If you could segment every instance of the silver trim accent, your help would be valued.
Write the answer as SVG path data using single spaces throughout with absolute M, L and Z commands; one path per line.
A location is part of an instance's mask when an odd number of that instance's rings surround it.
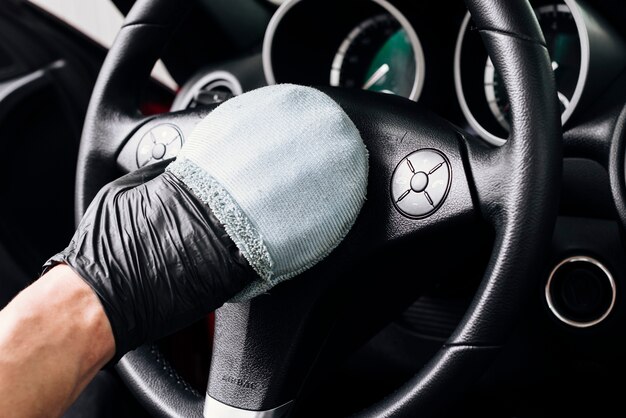
M 590 63 L 590 48 L 589 35 L 585 24 L 585 20 L 582 12 L 575 0 L 562 0 L 569 9 L 573 17 L 578 30 L 581 49 L 581 64 L 577 84 L 571 99 L 570 105 L 561 116 L 562 126 L 567 122 L 577 106 L 581 98 L 587 81 Z M 471 16 L 468 11 L 461 25 L 456 44 L 454 59 L 454 74 L 455 88 L 461 109 L 469 125 L 486 141 L 493 145 L 498 146 L 504 145 L 507 140 L 499 137 L 489 132 L 476 120 L 468 106 L 466 101 L 461 82 L 461 51 L 465 33 Z
M 477 132 L 479 136 L 489 143 L 496 146 L 501 146 L 505 144 L 507 140 L 497 137 L 488 131 L 476 120 L 468 106 L 462 87 L 460 62 L 461 60 L 461 51 L 465 33 L 471 17 L 470 13 L 468 11 L 462 22 L 455 47 L 454 62 L 454 79 L 457 96 L 462 111 L 469 125 Z
M 419 99 L 423 88 L 425 75 L 425 60 L 423 50 L 415 29 L 404 15 L 393 5 L 386 0 L 370 0 L 380 6 L 396 19 L 407 33 L 414 51 L 416 67 L 415 81 L 409 99 L 416 101 Z M 275 77 L 272 61 L 271 62 L 273 41 L 278 25 L 290 9 L 304 0 L 287 0 L 276 11 L 269 23 L 264 37 L 262 54 L 263 68 L 268 85 L 273 85 L 277 83 Z
M 272 17 L 269 23 L 264 36 L 262 55 L 263 68 L 266 79 L 268 85 L 275 85 L 276 83 L 275 77 L 271 60 L 273 40 L 279 23 L 290 9 L 303 0 L 288 0 L 281 4 Z
M 207 394 L 206 397 L 203 412 L 203 416 L 207 418 L 280 418 L 286 415 L 293 402 L 292 400 L 274 409 L 263 411 L 256 411 L 237 408 L 223 403 L 213 398 Z
M 575 0 L 563 0 L 573 17 L 577 28 L 580 41 L 581 51 L 581 64 L 577 83 L 569 106 L 562 115 L 562 124 L 564 125 L 570 118 L 578 104 L 582 96 L 587 79 L 590 65 L 590 45 L 589 36 L 582 11 Z
M 576 328 L 588 328 L 597 325 L 606 319 L 612 311 L 614 307 L 616 299 L 616 285 L 613 277 L 608 269 L 596 259 L 586 256 L 574 256 L 565 259 L 556 265 L 551 272 L 545 287 L 545 297 L 549 308 L 556 318 L 566 324 Z M 604 314 L 595 320 L 587 322 L 581 322 L 572 320 L 562 315 L 556 308 L 553 303 L 550 288 L 555 273 L 564 265 L 573 262 L 585 262 L 593 265 L 599 268 L 605 275 L 608 280 L 612 290 L 612 296 L 610 305 Z
M 495 69 L 490 57 L 488 57 L 486 62 L 483 79 L 484 83 L 484 90 L 487 102 L 490 109 L 495 118 L 506 131 L 510 131 L 510 127 L 508 122 L 500 110 L 496 96 L 495 85 Z

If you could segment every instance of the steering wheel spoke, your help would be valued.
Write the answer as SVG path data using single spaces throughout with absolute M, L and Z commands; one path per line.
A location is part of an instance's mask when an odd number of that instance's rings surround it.
M 191 133 L 197 124 L 202 119 L 216 107 L 214 106 L 205 106 L 188 110 L 168 113 L 152 117 L 144 118 L 137 123 L 120 148 L 116 158 L 118 168 L 125 173 L 133 171 L 150 164 L 176 157 L 186 139 Z

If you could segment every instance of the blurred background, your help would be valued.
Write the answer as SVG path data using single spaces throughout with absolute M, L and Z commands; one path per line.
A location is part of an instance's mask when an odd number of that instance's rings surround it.
M 113 3 L 109 0 L 30 0 L 31 2 L 77 29 L 106 48 L 110 47 L 123 22 L 123 15 Z M 154 71 L 153 76 L 172 89 L 178 88 L 176 82 L 174 81 L 161 61 L 159 61 Z

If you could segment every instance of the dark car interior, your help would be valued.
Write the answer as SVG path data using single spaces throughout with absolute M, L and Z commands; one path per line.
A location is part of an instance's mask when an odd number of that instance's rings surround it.
M 74 232 L 75 224 L 99 188 L 123 174 L 174 156 L 200 119 L 225 100 L 264 86 L 288 82 L 319 88 L 336 100 L 356 123 L 372 156 L 367 207 L 357 228 L 324 264 L 248 304 L 228 304 L 207 318 L 171 336 L 128 354 L 115 369 L 101 371 L 66 417 L 215 416 L 415 416 L 578 417 L 619 415 L 624 410 L 622 377 L 626 371 L 626 246 L 626 3 L 622 0 L 529 0 L 469 1 L 349 0 L 218 0 L 170 1 L 112 0 L 127 20 L 110 52 L 65 22 L 26 0 L 4 0 L 0 6 L 0 141 L 3 146 L 0 182 L 0 309 L 39 275 L 46 258 L 62 249 Z M 413 174 L 412 153 L 432 149 L 441 154 L 448 171 L 440 197 L 424 194 L 430 206 L 422 211 L 405 203 L 422 192 L 413 184 L 397 190 L 394 181 L 405 160 Z M 173 91 L 148 75 L 158 57 L 181 88 Z M 148 136 L 157 132 L 177 137 L 158 154 Z

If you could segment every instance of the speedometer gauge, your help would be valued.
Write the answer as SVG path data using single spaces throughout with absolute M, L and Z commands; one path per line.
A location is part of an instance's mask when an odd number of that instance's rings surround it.
M 406 16 L 390 0 L 347 0 L 343 1 L 287 0 L 277 10 L 268 25 L 264 41 L 262 55 L 264 73 L 268 84 L 289 83 L 313 86 L 326 85 L 343 88 L 362 89 L 383 94 L 392 94 L 418 101 L 424 84 L 425 72 L 424 54 L 417 32 Z M 409 2 L 401 2 L 408 9 L 412 8 Z
M 353 29 L 342 42 L 334 58 L 330 75 L 330 85 L 351 88 L 358 88 L 382 93 L 393 94 L 417 100 L 420 91 L 423 78 L 424 64 L 423 54 L 416 35 L 403 26 L 396 18 L 389 14 L 385 13 L 366 20 Z
M 581 50 L 578 31 L 573 15 L 566 4 L 553 4 L 540 7 L 535 11 L 541 28 L 543 32 L 551 59 L 552 68 L 554 72 L 561 115 L 567 111 L 575 91 L 579 76 L 581 64 Z M 490 59 L 487 59 L 484 75 L 484 91 L 490 110 L 504 129 L 509 130 L 509 116 L 510 108 L 508 98 L 502 82 Z

